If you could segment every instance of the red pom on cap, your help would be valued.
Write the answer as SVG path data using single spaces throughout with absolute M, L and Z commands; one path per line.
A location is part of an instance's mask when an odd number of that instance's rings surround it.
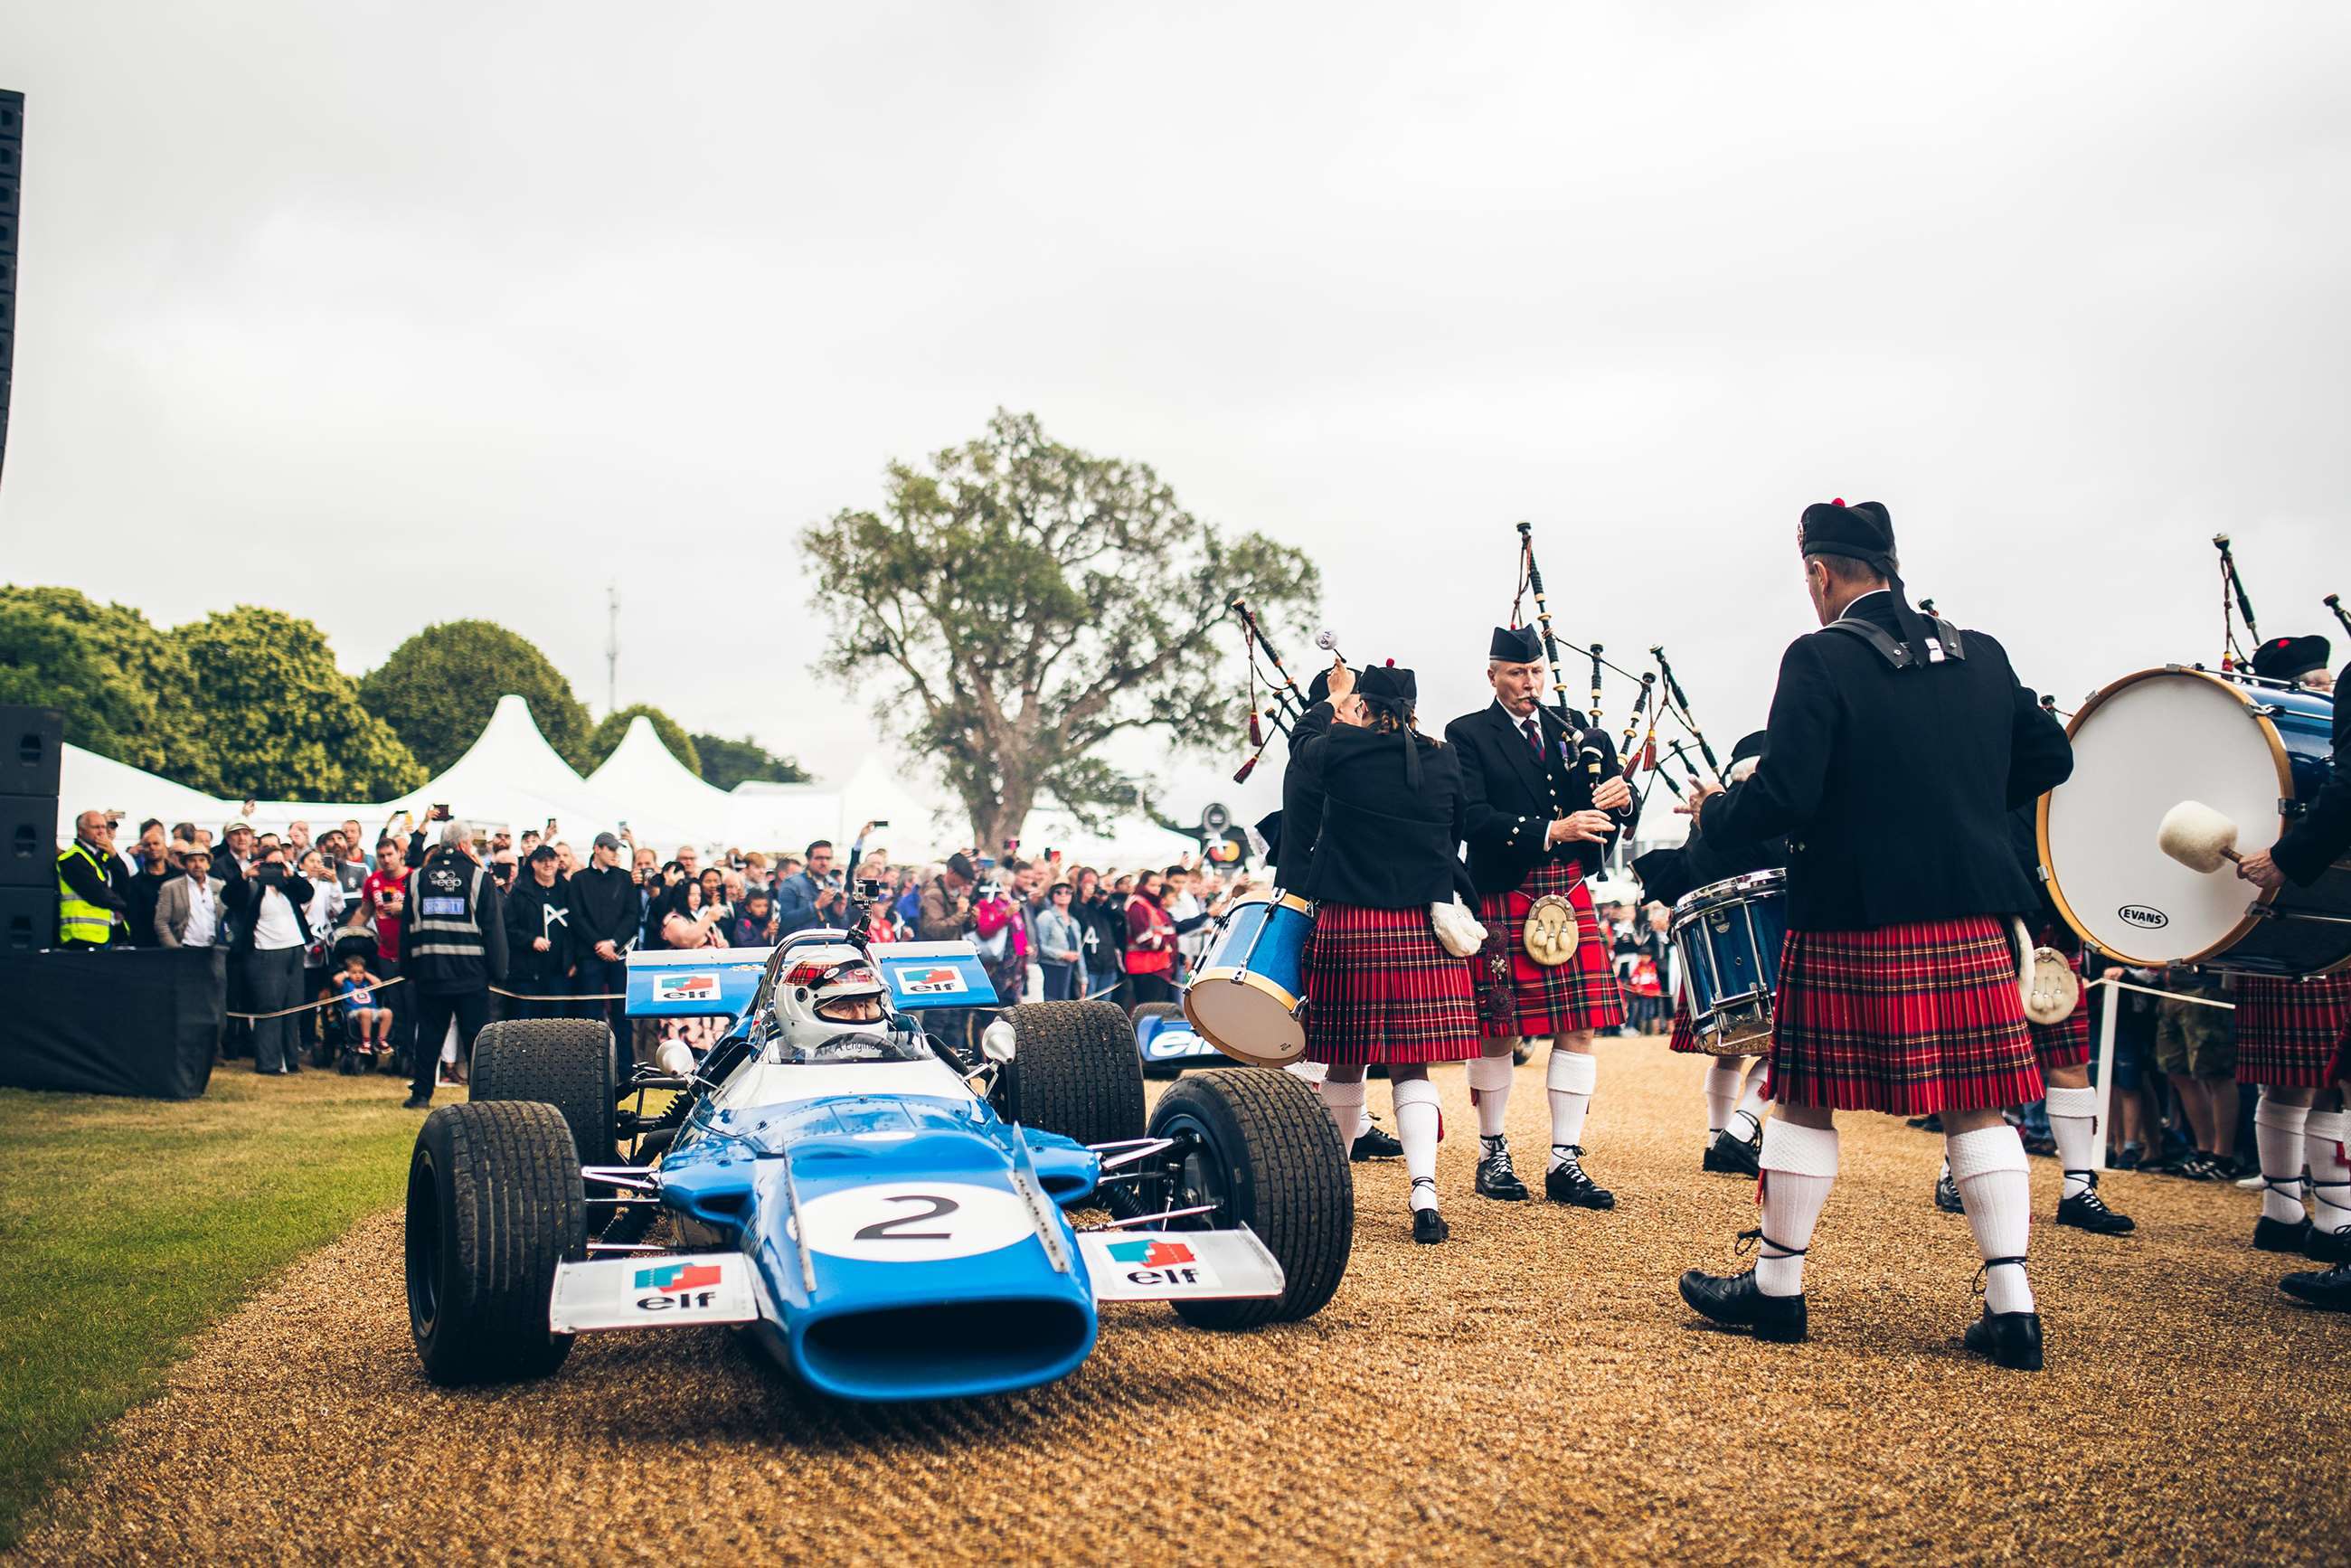
M 1846 505 L 1842 497 L 1834 497 L 1831 504 L 1841 507 Z
M 1395 663 L 1392 656 L 1384 660 L 1384 665 L 1391 668 L 1395 667 Z

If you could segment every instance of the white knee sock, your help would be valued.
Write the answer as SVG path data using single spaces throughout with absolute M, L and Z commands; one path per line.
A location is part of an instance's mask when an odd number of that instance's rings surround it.
M 2309 1113 L 2308 1107 L 2280 1103 L 2263 1087 L 2254 1112 L 2256 1144 L 2262 1176 L 2267 1183 L 2262 1195 L 2262 1217 L 2291 1225 L 2304 1218 L 2300 1176 L 2305 1152 L 2305 1127 Z
M 1752 1141 L 1761 1132 L 1764 1113 L 1769 1103 L 1764 1089 L 1768 1070 L 1768 1057 L 1759 1056 L 1752 1059 L 1746 1071 L 1744 1087 L 1725 1127 L 1743 1141 Z
M 2073 1197 L 2088 1189 L 2097 1135 L 2095 1089 L 2087 1087 L 2074 1088 L 2052 1087 L 2046 1090 L 2045 1106 L 2064 1174 L 2061 1197 Z
M 2017 1129 L 2005 1124 L 1946 1135 L 1947 1150 L 1952 1175 L 1961 1192 L 1968 1219 L 1986 1264 L 1996 1259 L 2022 1259 L 2028 1251 L 2031 1206 L 2027 1161 Z M 2035 1306 L 2022 1261 L 1991 1266 L 1986 1275 L 1986 1307 L 1994 1313 L 2031 1312 Z
M 1808 1249 L 1815 1223 L 1832 1188 L 1838 1166 L 1838 1135 L 1834 1128 L 1814 1128 L 1776 1120 L 1764 1128 L 1761 1153 L 1762 1244 L 1755 1269 L 1757 1287 L 1763 1295 L 1791 1296 L 1802 1294 L 1803 1252 Z
M 1510 1054 L 1484 1056 L 1469 1061 L 1466 1068 L 1466 1077 L 1476 1101 L 1480 1137 L 1499 1138 L 1504 1134 L 1506 1111 L 1515 1070 Z
M 1708 1119 L 1708 1141 L 1709 1145 L 1727 1124 L 1739 1097 L 1740 1080 L 1735 1059 L 1715 1058 L 1705 1077 L 1704 1085 Z
M 1415 1209 L 1438 1207 L 1433 1183 L 1440 1127 L 1438 1095 L 1434 1084 L 1424 1079 L 1398 1082 L 1393 1084 L 1393 1101 L 1406 1171 L 1413 1183 L 1409 1203 Z
M 1358 1122 L 1364 1117 L 1366 1093 L 1364 1081 L 1343 1082 L 1326 1078 L 1317 1087 L 1318 1093 L 1338 1133 L 1343 1151 L 1351 1147 L 1357 1134 Z
M 1565 1162 L 1564 1149 L 1581 1145 L 1585 1116 L 1596 1084 L 1596 1059 L 1587 1052 L 1572 1051 L 1560 1040 L 1554 1040 L 1547 1068 L 1548 1097 L 1551 1110 L 1552 1150 L 1549 1167 L 1554 1169 Z
M 2351 1134 L 2351 1113 L 2312 1112 L 2305 1120 L 2305 1158 L 2311 1179 L 2314 1223 L 2320 1232 L 2330 1234 L 2351 1226 L 2351 1167 L 2344 1158 L 2346 1137 Z

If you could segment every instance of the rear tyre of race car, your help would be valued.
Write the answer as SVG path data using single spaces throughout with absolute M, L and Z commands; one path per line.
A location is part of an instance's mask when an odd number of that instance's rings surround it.
M 1183 1009 L 1176 1004 L 1154 1002 L 1136 1005 L 1132 1010 L 1129 1018 L 1138 1035 L 1143 1020 L 1148 1018 L 1181 1019 L 1184 1016 Z M 1143 1063 L 1144 1075 L 1148 1078 L 1169 1079 L 1180 1076 L 1182 1070 L 1180 1063 L 1171 1062 L 1154 1063 L 1146 1059 Z
M 549 1332 L 549 1311 L 556 1264 L 585 1257 L 586 1201 L 571 1131 L 553 1106 L 531 1103 L 468 1103 L 437 1108 L 423 1121 L 412 1157 L 406 1204 L 405 1274 L 413 1339 L 429 1378 L 444 1385 L 533 1378 L 553 1373 L 569 1351 L 571 1336 Z
M 998 1077 L 994 1101 L 1004 1118 L 1089 1145 L 1143 1136 L 1144 1103 L 1139 1051 L 1125 1014 L 1114 1003 L 1061 1001 L 1016 1006 L 1001 1014 L 1014 1030 L 1014 1054 Z
M 613 1165 L 617 1149 L 616 1108 L 611 1030 L 602 1020 L 533 1019 L 500 1021 L 487 1025 L 477 1035 L 473 1057 L 470 1102 L 540 1102 L 556 1107 L 571 1132 L 580 1165 Z
M 1328 1302 L 1343 1277 L 1352 1248 L 1354 1204 L 1349 1155 L 1313 1088 L 1288 1072 L 1232 1066 L 1187 1074 L 1162 1094 L 1150 1117 L 1150 1136 L 1178 1138 L 1186 1148 L 1180 1207 L 1200 1200 L 1218 1203 L 1215 1226 L 1247 1225 L 1274 1255 L 1285 1273 L 1282 1294 L 1267 1300 L 1174 1301 L 1176 1314 L 1198 1327 L 1234 1329 L 1306 1319 Z

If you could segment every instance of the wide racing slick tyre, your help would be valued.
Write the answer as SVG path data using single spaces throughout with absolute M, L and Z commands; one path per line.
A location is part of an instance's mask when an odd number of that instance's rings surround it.
M 1184 1018 L 1183 1009 L 1176 1004 L 1155 1002 L 1136 1005 L 1130 1013 L 1130 1019 L 1138 1035 L 1138 1055 L 1140 1055 L 1139 1032 L 1141 1023 L 1145 1018 L 1174 1019 L 1180 1019 Z M 1169 1079 L 1180 1076 L 1183 1068 L 1177 1063 L 1155 1063 L 1144 1058 L 1143 1071 L 1146 1078 Z
M 1354 1202 L 1349 1154 L 1314 1089 L 1289 1072 L 1233 1066 L 1187 1074 L 1162 1094 L 1150 1117 L 1150 1136 L 1176 1138 L 1184 1155 L 1182 1194 L 1172 1207 L 1215 1201 L 1219 1211 L 1204 1222 L 1220 1228 L 1246 1224 L 1272 1252 L 1284 1271 L 1285 1290 L 1273 1299 L 1175 1301 L 1176 1313 L 1196 1326 L 1230 1330 L 1308 1318 L 1329 1301 L 1343 1279 L 1352 1249 Z
M 994 1097 L 998 1111 L 1008 1121 L 1062 1134 L 1084 1145 L 1142 1137 L 1144 1124 L 1144 1101 L 1139 1051 L 1124 1012 L 1113 1003 L 1059 1001 L 1015 1006 L 1001 1015 L 1014 1030 L 1014 1057 L 999 1075 Z
M 470 1102 L 540 1102 L 555 1106 L 572 1133 L 580 1165 L 609 1166 L 617 1160 L 616 1100 L 611 1028 L 600 1019 L 504 1020 L 487 1025 L 478 1033 L 473 1053 Z
M 406 1204 L 405 1274 L 413 1340 L 430 1379 L 445 1385 L 538 1377 L 552 1373 L 569 1354 L 571 1336 L 549 1331 L 549 1303 L 557 1262 L 585 1258 L 585 1192 L 570 1130 L 554 1106 L 538 1103 L 465 1103 L 435 1109 L 420 1128 L 411 1162 Z

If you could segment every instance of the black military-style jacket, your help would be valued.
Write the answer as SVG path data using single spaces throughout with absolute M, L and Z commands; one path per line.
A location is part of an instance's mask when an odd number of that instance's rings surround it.
M 1498 702 L 1448 723 L 1445 738 L 1458 755 L 1463 778 L 1468 868 L 1479 893 L 1499 893 L 1517 887 L 1546 858 L 1572 862 L 1586 876 L 1596 873 L 1622 825 L 1613 828 L 1602 842 L 1565 842 L 1545 849 L 1544 838 L 1551 821 L 1593 807 L 1590 769 L 1579 754 L 1584 732 L 1567 724 L 1554 708 L 1537 706 L 1544 742 L 1540 762 L 1524 732 Z M 1614 745 L 1604 732 L 1595 732 L 1603 780 L 1618 773 Z

